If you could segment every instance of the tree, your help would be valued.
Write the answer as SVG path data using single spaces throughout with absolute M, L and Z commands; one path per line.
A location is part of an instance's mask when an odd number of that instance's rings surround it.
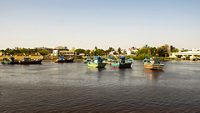
M 24 48 L 22 49 L 20 49 L 20 51 L 23 55 L 27 55 L 29 53 L 28 49 Z
M 49 51 L 48 53 L 48 50 L 42 49 L 43 50 L 39 50 L 39 53 L 43 56 L 48 55 Z
M 86 51 L 85 49 L 85 54 L 88 55 L 90 55 L 90 50 L 88 48 Z
M 80 49 L 76 49 L 75 52 L 78 54 L 87 52 L 83 49 L 79 48 Z
M 95 50 L 99 49 L 97 48 L 99 47 L 95 46 Z
M 157 53 L 157 48 L 155 47 L 151 47 L 147 45 L 143 46 L 141 49 L 140 48 L 136 54 L 138 57 L 142 59 L 142 58 L 149 57 L 155 57 Z
M 110 52 L 114 51 L 116 50 L 112 47 L 109 47 L 108 50 Z
M 112 47 L 110 47 L 105 51 L 107 55 L 111 52 L 116 50 Z
M 138 56 L 150 57 L 151 56 L 151 52 L 149 47 L 150 46 L 146 45 L 145 46 L 138 50 L 139 51 L 135 54 Z
M 106 52 L 102 49 L 98 49 L 94 51 L 94 56 L 101 56 L 106 55 Z
M 169 55 L 169 46 L 168 45 L 164 45 L 158 48 L 157 49 L 157 53 L 159 57 L 168 57 Z
M 118 51 L 119 54 L 123 53 L 121 51 L 123 50 L 119 47 L 117 51 Z
M 172 53 L 176 52 L 179 52 L 179 49 L 173 46 L 170 46 L 170 52 L 174 52 Z
M 151 56 L 156 56 L 156 51 L 157 51 L 156 47 L 150 47 L 150 52 Z

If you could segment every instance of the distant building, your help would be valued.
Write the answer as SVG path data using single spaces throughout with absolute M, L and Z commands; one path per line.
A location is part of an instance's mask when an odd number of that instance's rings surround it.
M 53 55 L 54 56 L 58 56 L 58 50 L 53 50 L 52 56 Z
M 129 55 L 135 55 L 137 53 L 138 49 L 134 47 L 130 47 L 132 48 L 128 48 L 126 51 L 128 56 Z
M 189 50 L 185 51 L 185 50 L 181 52 L 173 53 L 172 53 L 170 57 L 173 58 L 177 58 L 188 59 L 192 60 L 196 59 L 200 59 L 200 49 L 193 49 Z
M 64 54 L 65 50 L 67 53 L 69 50 L 67 46 L 58 46 L 54 48 L 52 54 L 52 56 L 58 56 L 62 54 Z
M 74 56 L 75 54 L 75 52 L 73 51 L 59 51 L 59 55 Z
M 200 51 L 200 48 L 194 48 L 190 51 Z

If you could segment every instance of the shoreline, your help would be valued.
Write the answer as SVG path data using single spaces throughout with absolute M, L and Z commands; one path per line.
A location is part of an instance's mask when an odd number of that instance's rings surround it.
M 30 57 L 32 59 L 43 59 L 44 62 L 55 62 L 58 57 L 46 57 L 41 55 L 39 56 L 33 56 L 29 55 L 31 56 L 12 56 L 17 60 L 21 60 L 25 57 Z M 161 61 L 165 61 L 163 62 L 168 61 L 172 61 L 187 62 L 200 62 L 200 60 L 194 60 L 196 61 L 192 60 L 184 60 L 179 58 L 175 58 L 163 57 L 159 57 L 157 58 Z M 77 58 L 76 58 L 75 57 L 74 62 L 83 62 L 84 61 L 84 57 L 83 59 Z M 10 58 L 10 56 L 0 56 L 0 61 L 4 60 L 2 59 L 5 58 Z M 134 58 L 133 56 L 133 60 L 139 61 L 144 59 L 142 59 Z

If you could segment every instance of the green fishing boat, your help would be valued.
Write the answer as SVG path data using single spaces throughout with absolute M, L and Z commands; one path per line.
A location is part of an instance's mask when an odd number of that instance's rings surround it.
M 0 63 L 5 64 L 12 64 L 12 61 L 11 60 L 7 58 L 3 58 L 2 62 Z
M 14 57 L 9 57 L 11 58 L 3 58 L 2 62 L 1 63 L 5 65 L 8 64 L 19 64 L 19 61 L 15 60 Z
M 88 55 L 86 59 L 85 57 L 84 63 L 86 64 L 92 61 L 90 57 Z
M 88 67 L 102 68 L 105 68 L 106 64 L 107 63 L 103 63 L 103 61 L 101 57 L 97 56 L 98 57 L 94 57 L 94 61 L 91 61 L 87 63 Z

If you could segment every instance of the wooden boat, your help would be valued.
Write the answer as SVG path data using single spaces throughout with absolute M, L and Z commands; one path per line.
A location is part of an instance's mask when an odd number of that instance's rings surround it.
M 163 70 L 164 66 L 164 64 L 161 64 L 159 60 L 155 58 L 151 58 L 149 59 L 145 59 L 143 60 L 144 66 L 144 68 L 154 70 Z
M 132 62 L 134 61 L 130 60 L 126 60 L 124 56 L 121 56 L 120 59 L 120 61 L 111 62 L 111 66 L 119 68 L 131 68 Z
M 91 57 L 87 57 L 86 59 L 85 57 L 84 63 L 86 64 L 92 61 L 90 58 Z
M 102 68 L 105 68 L 106 64 L 105 62 L 104 64 L 102 58 L 98 56 L 99 57 L 95 57 L 94 60 L 95 61 L 91 61 L 87 63 L 88 67 Z
M 3 58 L 2 62 L 0 63 L 5 64 L 13 64 L 13 63 L 10 59 L 6 58 Z
M 106 64 L 107 63 L 98 63 L 90 62 L 86 64 L 90 67 L 101 68 L 105 68 Z
M 125 63 L 119 62 L 113 62 L 112 61 L 111 66 L 121 68 L 131 68 L 132 63 L 126 62 Z
M 63 57 L 65 56 L 60 56 L 59 59 L 57 59 L 55 63 L 72 63 L 74 60 L 75 59 L 71 57 L 67 58 Z
M 19 61 L 19 64 L 25 65 L 34 64 L 42 64 L 42 59 L 32 59 L 28 57 L 25 57 L 23 60 Z
M 19 64 L 19 61 L 14 59 L 14 57 L 10 57 L 12 58 L 3 58 L 3 59 L 1 63 L 5 65 L 8 64 L 10 65 L 15 64 Z

